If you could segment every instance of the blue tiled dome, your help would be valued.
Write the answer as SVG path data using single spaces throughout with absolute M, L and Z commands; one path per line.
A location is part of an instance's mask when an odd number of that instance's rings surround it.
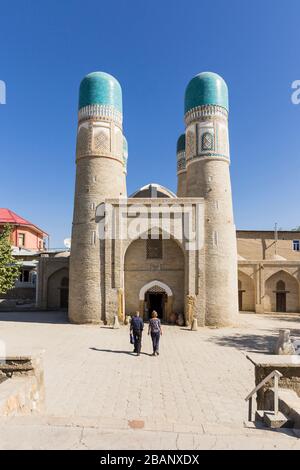
M 205 105 L 218 105 L 228 110 L 228 89 L 226 84 L 222 77 L 215 73 L 211 72 L 202 72 L 194 77 L 189 83 L 185 92 L 185 113 L 198 106 Z
M 185 134 L 181 134 L 177 141 L 177 153 L 183 151 L 185 151 Z
M 96 104 L 109 105 L 114 106 L 118 111 L 122 113 L 122 91 L 119 82 L 110 74 L 103 72 L 92 72 L 84 77 L 80 84 L 79 101 L 79 109 L 83 108 L 84 106 Z

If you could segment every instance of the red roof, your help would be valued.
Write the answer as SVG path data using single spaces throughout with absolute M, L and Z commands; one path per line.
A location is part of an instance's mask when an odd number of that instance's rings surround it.
M 46 235 L 48 234 L 27 220 L 21 217 L 12 211 L 6 208 L 0 208 L 0 224 L 6 224 L 6 223 L 11 225 L 24 226 L 31 227 Z

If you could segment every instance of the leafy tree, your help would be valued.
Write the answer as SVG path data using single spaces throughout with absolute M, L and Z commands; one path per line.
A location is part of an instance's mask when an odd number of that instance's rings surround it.
M 0 234 L 0 293 L 4 294 L 15 286 L 15 282 L 19 276 L 20 270 L 20 266 L 13 256 L 10 238 L 11 233 L 12 229 L 10 225 L 6 224 Z
M 300 231 L 300 226 L 297 227 L 292 229 L 292 231 Z

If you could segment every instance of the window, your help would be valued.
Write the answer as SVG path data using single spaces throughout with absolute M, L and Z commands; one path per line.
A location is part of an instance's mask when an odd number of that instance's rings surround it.
M 161 259 L 162 257 L 162 239 L 152 239 L 148 238 L 146 242 L 147 243 L 146 248 L 146 255 L 147 259 Z
M 218 246 L 218 233 L 217 231 L 213 231 L 213 242 L 214 246 Z
M 29 276 L 30 273 L 29 270 L 25 270 L 23 269 L 20 274 L 19 277 L 19 281 L 22 282 L 28 282 L 30 281 Z
M 300 240 L 293 240 L 293 250 L 296 251 L 300 251 Z
M 214 146 L 214 137 L 212 133 L 210 132 L 204 132 L 202 136 L 202 140 L 201 145 L 202 151 L 213 150 Z
M 23 233 L 19 233 L 18 236 L 18 246 L 20 247 L 25 245 L 25 234 Z
M 31 272 L 31 283 L 35 285 L 36 285 L 36 272 L 32 271 L 34 272 Z

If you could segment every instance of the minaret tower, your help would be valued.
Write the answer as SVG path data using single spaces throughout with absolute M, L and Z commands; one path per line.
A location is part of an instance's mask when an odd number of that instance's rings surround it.
M 181 134 L 177 142 L 177 196 L 180 197 L 185 197 L 186 195 L 186 166 L 185 143 L 185 134 Z
M 193 78 L 186 87 L 185 97 L 186 151 L 186 173 L 187 197 L 205 197 L 205 244 L 204 248 L 205 252 L 205 325 L 223 326 L 233 324 L 236 320 L 238 309 L 237 286 L 237 258 L 236 235 L 233 214 L 231 185 L 229 169 L 230 162 L 228 132 L 228 91 L 226 83 L 219 75 L 209 72 L 203 72 Z
M 95 72 L 87 75 L 80 84 L 76 158 L 76 180 L 70 263 L 69 308 L 69 320 L 74 323 L 99 323 L 103 317 L 103 301 L 101 294 L 102 275 L 100 264 L 100 243 L 97 237 L 97 228 L 95 220 L 96 207 L 107 198 L 115 198 L 126 197 L 126 166 L 127 154 L 124 158 L 124 138 L 122 128 L 122 91 L 119 82 L 112 76 L 103 72 Z

